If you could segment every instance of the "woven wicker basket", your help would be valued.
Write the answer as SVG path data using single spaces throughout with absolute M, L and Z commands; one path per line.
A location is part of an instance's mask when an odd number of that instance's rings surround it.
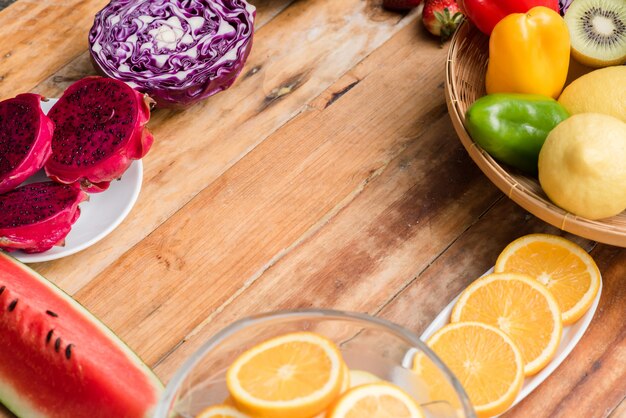
M 488 178 L 511 199 L 528 211 L 543 220 L 565 231 L 593 240 L 626 248 L 626 211 L 617 216 L 597 221 L 579 217 L 565 211 L 554 205 L 543 192 L 537 179 L 526 175 L 512 168 L 498 163 L 472 140 L 464 125 L 466 110 L 475 100 L 485 94 L 485 79 L 488 57 L 488 38 L 466 21 L 459 28 L 451 41 L 446 68 L 446 95 L 449 112 L 455 129 L 470 156 Z

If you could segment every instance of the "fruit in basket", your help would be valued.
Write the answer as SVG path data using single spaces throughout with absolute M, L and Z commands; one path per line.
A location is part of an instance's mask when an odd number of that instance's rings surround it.
M 204 0 L 200 1 L 170 0 L 113 0 L 97 13 L 89 35 L 90 53 L 95 68 L 104 75 L 126 82 L 137 90 L 148 94 L 156 101 L 158 106 L 169 107 L 185 107 L 227 89 L 233 84 L 243 68 L 252 46 L 256 8 L 245 0 Z
M 495 26 L 489 41 L 489 59 L 486 77 L 486 89 L 488 94 L 497 93 L 513 93 L 536 94 L 557 98 L 563 89 L 569 68 L 570 50 L 569 32 L 562 17 L 555 11 L 549 8 L 539 6 L 533 8 L 526 13 L 516 13 L 508 15 Z
M 497 328 L 486 324 L 475 322 L 462 322 L 446 325 L 428 339 L 427 344 L 450 369 L 462 384 L 479 418 L 488 417 L 503 413 L 512 405 L 522 386 L 524 377 L 522 354 L 511 338 Z M 425 355 L 419 354 L 415 357 L 414 369 L 424 380 L 429 382 L 431 399 L 450 399 L 451 386 L 439 377 L 438 371 Z
M 626 209 L 626 123 L 609 115 L 586 113 L 574 115 L 556 127 L 548 136 L 539 156 L 539 181 L 544 191 L 555 204 L 572 213 L 590 219 L 599 219 L 617 215 Z
M 20 417 L 83 418 L 100 418 L 123 417 L 132 418 L 151 417 L 162 390 L 162 385 L 156 377 L 128 347 L 97 319 L 72 298 L 34 271 L 8 256 L 0 253 L 0 356 L 1 402 Z
M 555 11 L 559 12 L 559 4 L 558 0 L 458 0 L 458 4 L 463 12 L 467 17 L 479 30 L 488 35 L 490 35 L 498 22 L 510 14 L 515 13 L 525 13 L 534 7 L 541 6 L 547 7 Z
M 280 336 L 266 341 L 246 351 L 235 360 L 227 371 L 226 382 L 229 391 L 239 409 L 254 416 L 280 418 L 312 417 L 325 410 L 340 393 L 343 383 L 346 369 L 339 350 L 333 342 L 322 336 L 308 332 L 297 332 Z
M 459 8 L 455 0 L 425 0 L 422 15 L 422 21 L 425 28 L 432 34 L 440 37 L 442 41 L 448 40 L 455 32 L 459 24 L 463 21 L 464 17 Z
M 111 181 L 120 178 L 134 160 L 142 158 L 149 150 L 153 141 L 152 135 L 145 126 L 150 118 L 150 99 L 122 82 L 112 79 L 100 77 L 87 77 L 72 84 L 48 113 L 56 125 L 52 141 L 52 154 L 45 166 L 46 173 L 51 178 L 62 183 L 78 183 L 88 192 L 101 192 L 108 188 Z
M 559 236 L 544 234 L 530 234 L 513 241 L 500 254 L 495 265 L 495 272 L 509 272 L 526 274 L 531 276 L 546 286 L 555 297 L 562 313 L 562 320 L 564 325 L 572 324 L 581 318 L 591 306 L 600 288 L 601 278 L 599 270 L 593 259 L 584 249 L 572 242 Z
M 549 132 L 557 125 L 569 116 L 568 112 L 556 101 L 550 97 L 535 95 L 511 94 L 492 94 L 480 98 L 470 106 L 466 113 L 466 126 L 473 140 L 496 159 L 530 173 L 536 174 L 539 152 Z
M 35 94 L 26 93 L 0 102 L 0 194 L 12 190 L 36 172 L 41 169 L 51 154 L 51 140 L 55 124 L 42 112 L 40 105 L 42 97 Z
M 464 290 L 451 312 L 451 323 L 476 321 L 497 327 L 509 336 L 516 344 L 521 351 L 524 362 L 524 375 L 529 376 L 536 374 L 551 361 L 557 351 L 562 332 L 561 312 L 558 303 L 548 289 L 530 276 L 516 273 L 494 273 L 478 279 Z
M 54 182 L 41 182 L 22 186 L 0 196 L 0 242 L 0 249 L 7 251 L 22 250 L 28 253 L 37 253 L 46 251 L 56 245 L 63 245 L 64 240 L 73 225 L 80 215 L 79 204 L 87 199 L 87 194 L 74 185 L 66 185 Z
M 351 418 L 355 417 L 384 418 L 390 417 L 397 418 L 423 418 L 424 416 L 421 409 L 412 397 L 403 390 L 397 386 L 386 382 L 377 382 L 358 386 L 350 390 L 339 398 L 333 406 L 330 413 L 328 414 L 329 418 Z
M 585 113 L 601 113 L 613 116 L 626 122 L 626 66 L 613 66 L 593 71 L 580 77 L 567 86 L 559 98 L 559 102 L 572 114 Z
M 576 60 L 585 65 L 597 68 L 626 63 L 626 0 L 576 0 L 571 5 L 565 15 L 565 21 L 569 29 L 571 37 L 572 55 Z
M 420 5 L 422 0 L 383 0 L 383 7 L 389 10 L 398 11 L 403 11 L 412 9 Z

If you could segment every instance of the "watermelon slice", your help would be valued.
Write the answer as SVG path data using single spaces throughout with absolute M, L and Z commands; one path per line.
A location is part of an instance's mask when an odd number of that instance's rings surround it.
M 162 384 L 146 365 L 112 332 L 76 301 L 37 273 L 9 256 L 0 253 L 0 401 L 19 416 L 30 418 L 45 417 L 84 418 L 150 417 L 162 391 Z

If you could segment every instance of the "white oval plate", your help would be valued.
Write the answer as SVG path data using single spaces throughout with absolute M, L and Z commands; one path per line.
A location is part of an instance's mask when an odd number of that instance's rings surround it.
M 25 263 L 34 263 L 54 260 L 74 254 L 89 247 L 102 239 L 114 230 L 127 216 L 136 202 L 142 185 L 143 167 L 141 159 L 133 162 L 120 180 L 111 182 L 109 189 L 100 193 L 93 193 L 89 195 L 89 200 L 80 204 L 81 215 L 67 236 L 63 247 L 56 246 L 49 250 L 42 253 L 32 254 L 27 254 L 21 251 L 11 252 L 12 256 Z M 25 182 L 29 183 L 48 180 L 43 169 Z M 50 99 L 46 102 L 42 102 L 42 110 L 47 113 L 58 99 Z
M 536 375 L 525 378 L 522 388 L 513 404 L 509 409 L 516 405 L 526 397 L 550 375 L 565 359 L 571 352 L 582 337 L 589 325 L 593 317 L 598 306 L 602 291 L 602 279 L 598 292 L 591 306 L 584 316 L 572 325 L 563 327 L 563 331 L 561 341 L 555 356 L 550 363 Z M 437 331 L 450 322 L 450 317 L 452 309 L 460 296 L 459 294 L 451 303 L 444 308 L 422 334 L 420 338 L 425 341 Z M 482 276 L 492 273 L 495 270 L 492 268 Z

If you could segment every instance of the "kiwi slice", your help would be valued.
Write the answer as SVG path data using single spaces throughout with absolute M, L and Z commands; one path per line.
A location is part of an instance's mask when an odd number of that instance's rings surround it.
M 626 63 L 626 0 L 574 0 L 565 14 L 565 20 L 570 33 L 572 49 L 572 54 L 577 61 L 592 67 L 602 67 Z

